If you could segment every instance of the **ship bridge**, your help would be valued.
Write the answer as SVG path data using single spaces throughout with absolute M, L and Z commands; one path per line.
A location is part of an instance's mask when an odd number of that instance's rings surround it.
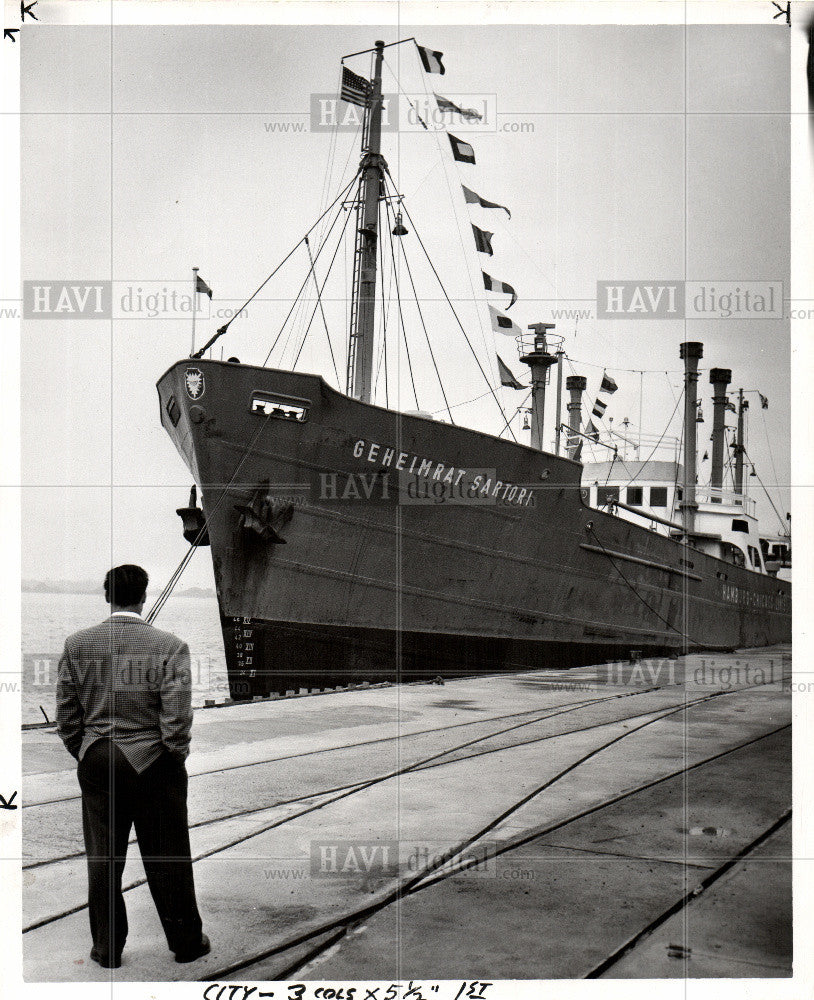
M 651 515 L 650 522 L 656 529 L 666 534 L 670 528 L 664 521 L 677 520 L 677 505 L 681 498 L 682 465 L 675 461 L 643 461 L 618 459 L 584 464 L 582 476 L 583 499 L 592 506 L 600 508 L 617 507 L 619 515 L 642 524 L 642 516 Z
M 622 518 L 638 524 L 646 524 L 653 530 L 680 540 L 685 534 L 681 521 L 683 466 L 676 460 L 616 460 L 584 464 L 582 478 L 583 500 L 591 506 L 611 512 Z M 760 572 L 766 572 L 759 533 L 755 501 L 749 497 L 731 490 L 713 487 L 697 486 L 695 496 L 697 507 L 694 529 L 689 539 L 693 547 L 728 562 Z

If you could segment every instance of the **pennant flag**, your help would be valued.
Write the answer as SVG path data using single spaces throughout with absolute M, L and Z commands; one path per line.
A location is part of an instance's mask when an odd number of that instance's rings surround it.
M 598 398 L 595 401 L 592 411 L 592 415 L 601 418 L 606 410 L 607 404 Z
M 519 390 L 526 388 L 514 376 L 510 369 L 497 354 L 498 367 L 502 386 L 508 387 Z
M 759 392 L 758 393 L 761 403 L 761 407 L 764 409 L 768 409 L 768 398 Z
M 509 336 L 522 336 L 523 332 L 518 325 L 513 322 L 509 317 L 503 315 L 494 307 L 489 305 L 492 327 L 494 332 Z
M 196 275 L 196 293 L 206 293 L 211 301 L 213 294 L 211 289 L 200 276 Z
M 343 65 L 342 72 L 341 99 L 352 104 L 363 107 L 367 107 L 372 86 L 368 80 L 354 73 Z
M 424 70 L 428 73 L 437 73 L 442 75 L 446 72 L 442 62 L 443 52 L 430 50 L 416 43 L 418 51 Z
M 503 209 L 511 219 L 511 213 L 507 207 L 487 200 L 478 195 L 477 193 L 462 185 L 466 203 L 471 204 L 477 204 L 484 208 L 488 209 L 492 208 L 497 209 Z
M 451 144 L 454 160 L 475 165 L 475 157 L 473 147 L 469 144 L 461 140 L 449 133 L 447 133 Z
M 604 392 L 611 394 L 618 390 L 618 386 L 612 378 L 603 372 L 603 376 L 599 392 Z
M 434 92 L 435 97 L 439 111 L 444 112 L 450 112 L 459 114 L 467 121 L 478 121 L 482 120 L 482 116 L 473 109 L 463 109 L 448 99 Z
M 580 439 L 574 452 L 572 460 L 577 462 L 581 461 L 581 456 L 583 448 L 584 440 Z
M 585 431 L 586 436 L 590 438 L 595 442 L 599 442 L 599 432 L 595 426 L 593 425 L 592 421 L 589 421 Z
M 472 225 L 476 248 L 478 251 L 489 255 L 493 255 L 493 250 L 491 244 L 491 238 L 494 234 L 490 232 L 483 231 L 473 224 Z
M 497 281 L 485 272 L 482 272 L 485 290 L 490 291 L 500 291 L 511 295 L 511 303 L 505 308 L 509 309 L 517 300 L 517 294 L 513 287 L 507 283 L 502 281 Z

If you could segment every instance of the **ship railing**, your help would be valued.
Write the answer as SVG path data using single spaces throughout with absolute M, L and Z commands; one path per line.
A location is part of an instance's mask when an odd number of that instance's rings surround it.
M 527 331 L 514 338 L 519 358 L 537 353 L 544 353 L 549 355 L 553 358 L 558 356 L 564 342 L 564 337 L 548 330 L 544 333 Z M 550 382 L 553 365 L 544 370 L 544 378 L 546 385 Z
M 598 436 L 598 443 L 617 450 L 619 458 L 626 461 L 668 462 L 680 465 L 681 457 L 680 441 L 676 438 L 659 436 L 655 434 L 642 433 L 640 438 L 636 431 L 623 429 L 618 432 L 615 427 L 607 431 L 601 431 Z
M 737 507 L 741 507 L 748 516 L 755 517 L 756 503 L 752 498 L 728 489 L 708 487 L 696 487 L 696 502 Z
M 621 428 L 611 427 L 608 431 L 606 436 L 609 440 L 625 444 L 628 457 L 634 456 L 638 460 L 664 461 L 662 460 L 678 461 L 680 457 L 680 443 L 678 438 L 646 433 L 638 434 L 635 430 L 626 428 L 622 422 Z

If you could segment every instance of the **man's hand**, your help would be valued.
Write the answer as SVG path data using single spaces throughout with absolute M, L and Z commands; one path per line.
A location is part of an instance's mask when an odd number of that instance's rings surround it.
M 191 673 L 189 648 L 186 643 L 181 643 L 165 664 L 160 692 L 161 700 L 159 721 L 162 741 L 169 752 L 183 761 L 188 755 L 193 714 L 191 704 Z
M 84 733 L 84 712 L 77 694 L 75 679 L 70 659 L 69 647 L 66 643 L 58 668 L 58 675 L 56 691 L 56 713 L 57 731 L 69 753 L 78 760 Z

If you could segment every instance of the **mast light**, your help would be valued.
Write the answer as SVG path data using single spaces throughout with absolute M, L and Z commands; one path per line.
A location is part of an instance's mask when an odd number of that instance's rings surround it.
M 408 230 L 403 224 L 402 212 L 398 210 L 395 221 L 395 225 L 391 234 L 397 237 L 402 237 L 408 234 Z

